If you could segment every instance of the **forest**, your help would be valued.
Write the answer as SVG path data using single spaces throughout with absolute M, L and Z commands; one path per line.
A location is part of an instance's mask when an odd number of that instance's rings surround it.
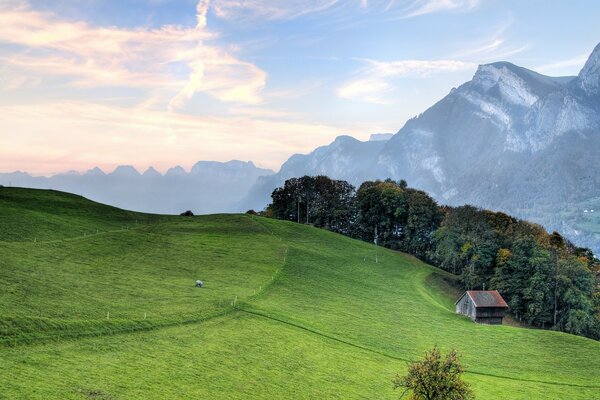
M 408 187 L 406 180 L 365 181 L 357 189 L 346 181 L 334 180 L 324 176 L 306 176 L 290 179 L 272 192 L 272 201 L 263 213 L 269 217 L 309 224 L 345 235 L 411 254 L 435 266 L 457 275 L 462 289 L 482 290 L 497 289 L 509 304 L 510 311 L 516 319 L 531 326 L 562 331 L 600 340 L 600 262 L 589 249 L 577 247 L 556 232 L 549 233 L 539 225 L 512 217 L 504 213 L 480 209 L 469 205 L 454 207 L 440 205 L 425 192 Z

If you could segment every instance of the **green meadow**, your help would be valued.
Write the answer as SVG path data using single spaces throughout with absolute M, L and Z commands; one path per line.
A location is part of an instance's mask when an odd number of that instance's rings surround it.
M 455 277 L 405 254 L 394 252 L 313 227 L 248 215 L 160 216 L 129 212 L 95 203 L 80 197 L 53 191 L 0 188 L 0 399 L 258 399 L 395 399 L 401 394 L 390 383 L 396 373 L 406 371 L 407 362 L 437 344 L 443 350 L 458 349 L 467 372 L 465 376 L 479 399 L 600 399 L 600 342 L 564 333 L 507 326 L 482 326 L 454 313 L 455 291 L 448 285 Z M 203 279 L 205 288 L 194 288 L 195 279 Z

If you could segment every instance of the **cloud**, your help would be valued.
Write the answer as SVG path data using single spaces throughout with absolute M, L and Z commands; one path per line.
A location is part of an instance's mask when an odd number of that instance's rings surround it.
M 328 125 L 304 121 L 296 115 L 291 123 L 288 114 L 266 110 L 263 116 L 260 109 L 253 108 L 234 117 L 226 116 L 195 116 L 173 112 L 169 113 L 146 108 L 143 104 L 134 108 L 122 107 L 77 101 L 62 101 L 58 102 L 41 102 L 0 107 L 0 118 L 4 132 L 19 132 L 19 135 L 0 135 L 0 171 L 24 169 L 34 173 L 47 173 L 71 169 L 84 170 L 96 165 L 109 169 L 125 161 L 143 170 L 151 163 L 163 171 L 174 165 L 174 160 L 185 166 L 190 166 L 200 159 L 226 161 L 231 159 L 268 160 L 265 166 L 276 169 L 291 153 L 311 151 L 315 145 L 328 143 L 341 132 L 359 136 L 368 131 L 367 126 L 353 127 Z
M 267 74 L 254 64 L 239 59 L 228 51 L 211 43 L 217 36 L 207 30 L 207 14 L 210 4 L 208 0 L 200 0 L 196 6 L 197 24 L 193 27 L 165 25 L 156 29 L 144 28 L 94 27 L 82 21 L 64 21 L 54 15 L 33 10 L 23 4 L 19 7 L 4 9 L 0 15 L 0 43 L 10 43 L 20 49 L 2 57 L 3 63 L 13 67 L 13 74 L 29 75 L 42 79 L 54 76 L 63 76 L 74 87 L 95 87 L 112 86 L 128 88 L 163 89 L 172 94 L 171 108 L 182 107 L 196 92 L 204 92 L 222 101 L 254 104 L 261 100 L 261 92 L 266 82 Z
M 281 20 L 297 18 L 302 16 L 327 10 L 338 4 L 340 0 L 279 0 L 275 1 L 271 0 L 213 0 L 212 7 L 217 16 L 230 19 L 251 19 L 258 18 L 272 20 Z M 366 4 L 365 0 L 361 1 Z
M 397 15 L 401 12 L 400 18 L 409 18 L 437 12 L 473 9 L 480 0 L 352 0 L 343 1 L 335 0 L 212 0 L 211 7 L 217 16 L 222 18 L 233 19 L 240 21 L 256 19 L 271 20 L 286 20 L 335 9 L 342 15 L 351 7 L 355 7 L 366 12 L 370 10 L 376 13 L 392 11 Z
M 198 29 L 202 29 L 206 27 L 207 23 L 207 15 L 210 3 L 210 0 L 199 0 L 196 7 L 197 15 L 196 14 L 197 20 L 197 27 Z
M 411 5 L 403 16 L 403 18 L 410 18 L 444 11 L 467 10 L 473 9 L 478 4 L 479 0 L 417 0 Z
M 549 72 L 559 71 L 563 71 L 566 69 L 573 71 L 573 67 L 575 67 L 577 71 L 581 70 L 588 59 L 589 55 L 583 53 L 582 55 L 569 59 L 551 63 L 538 66 L 538 67 L 533 68 L 537 71 L 544 72 L 551 71 Z
M 432 74 L 458 72 L 473 69 L 477 66 L 472 63 L 453 60 L 435 60 L 431 61 L 423 60 L 405 60 L 386 62 L 370 60 L 365 60 L 368 65 L 360 70 L 355 77 L 338 88 L 337 95 L 342 98 L 362 101 L 377 104 L 387 104 L 391 102 L 386 95 L 393 89 L 393 80 L 403 77 L 410 76 L 424 77 Z
M 449 58 L 467 60 L 479 63 L 498 61 L 503 61 L 510 57 L 523 52 L 531 48 L 532 44 L 528 42 L 514 43 L 508 39 L 512 30 L 513 22 L 510 17 L 501 21 L 495 26 L 488 27 L 489 32 L 483 35 L 476 35 L 475 40 L 470 40 L 466 43 L 459 43 L 454 45 L 461 49 L 448 55 Z

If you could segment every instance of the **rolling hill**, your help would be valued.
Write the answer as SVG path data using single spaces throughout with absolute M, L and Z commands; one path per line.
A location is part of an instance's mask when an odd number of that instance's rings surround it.
M 214 399 L 289 398 L 398 398 L 390 383 L 395 373 L 405 371 L 407 363 L 437 343 L 443 350 L 458 348 L 478 399 L 600 399 L 600 342 L 563 333 L 506 326 L 482 326 L 454 313 L 452 292 L 447 284 L 453 277 L 412 257 L 304 225 L 246 215 L 216 215 L 196 217 L 162 216 L 127 212 L 60 192 L 0 187 L 0 398 L 61 399 L 209 398 Z M 205 288 L 194 288 L 195 279 L 204 279 Z

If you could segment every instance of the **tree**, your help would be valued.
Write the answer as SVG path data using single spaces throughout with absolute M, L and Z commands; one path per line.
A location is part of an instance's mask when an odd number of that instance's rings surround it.
M 408 374 L 404 376 L 397 375 L 393 381 L 393 388 L 403 388 L 404 390 L 401 397 L 410 392 L 409 400 L 461 400 L 474 399 L 475 397 L 468 384 L 462 380 L 461 376 L 464 370 L 459 360 L 457 350 L 451 350 L 443 359 L 440 351 L 436 345 L 432 350 L 425 353 L 424 360 L 411 362 L 408 368 Z
M 500 241 L 490 222 L 490 213 L 478 209 L 472 206 L 467 205 L 448 210 L 441 226 L 433 236 L 434 245 L 431 256 L 432 261 L 442 268 L 454 273 L 460 275 L 462 286 L 466 289 L 481 289 L 485 286 L 490 287 L 490 281 L 494 273 L 494 269 Z
M 407 200 L 407 212 L 403 242 L 401 249 L 422 259 L 429 260 L 434 246 L 433 234 L 440 225 L 443 216 L 436 202 L 424 192 L 412 189 L 404 189 L 408 193 Z
M 325 228 L 337 232 L 349 235 L 354 211 L 354 198 L 355 188 L 345 181 L 333 180 L 325 176 L 304 176 L 300 178 L 293 178 L 286 180 L 283 187 L 277 188 L 272 192 L 272 202 L 267 209 L 267 213 L 279 219 L 284 219 L 304 223 L 310 223 L 317 227 Z

